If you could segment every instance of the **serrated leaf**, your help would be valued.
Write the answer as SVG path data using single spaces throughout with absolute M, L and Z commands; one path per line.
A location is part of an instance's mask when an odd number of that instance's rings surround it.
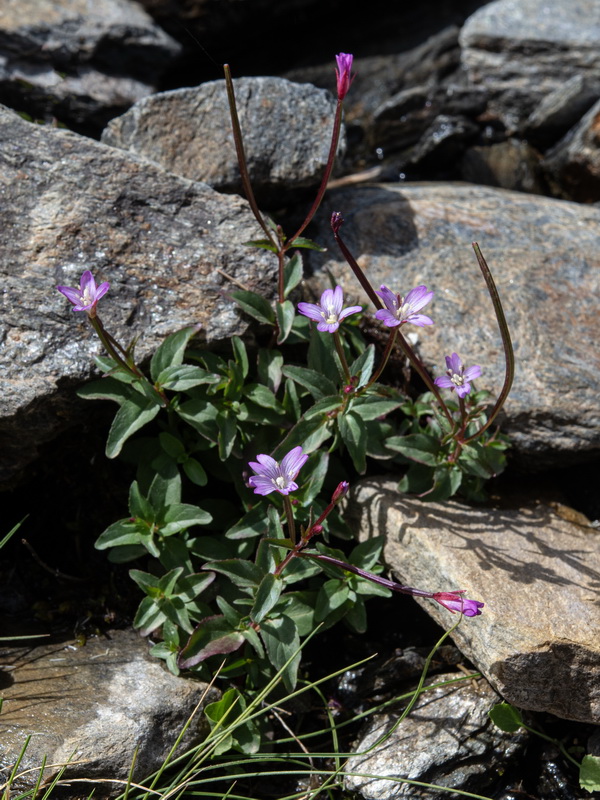
M 109 432 L 105 451 L 108 458 L 115 458 L 120 452 L 127 439 L 156 417 L 160 409 L 158 402 L 139 395 L 131 397 L 121 405 L 114 419 Z
M 158 348 L 151 359 L 150 370 L 151 376 L 153 381 L 157 381 L 162 371 L 171 366 L 182 364 L 185 351 L 189 341 L 197 331 L 197 326 L 192 326 L 172 334 L 166 338 Z
M 257 293 L 244 290 L 235 290 L 229 293 L 232 298 L 240 307 L 247 314 L 263 324 L 275 325 L 275 313 L 270 303 L 263 297 Z
M 508 703 L 498 703 L 487 713 L 494 724 L 504 732 L 513 733 L 517 731 L 523 724 L 521 716 L 518 710 Z

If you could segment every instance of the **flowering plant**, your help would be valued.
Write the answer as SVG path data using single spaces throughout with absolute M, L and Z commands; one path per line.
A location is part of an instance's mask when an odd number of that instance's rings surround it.
M 327 628 L 342 620 L 357 633 L 366 630 L 365 599 L 397 592 L 431 600 L 465 618 L 481 616 L 484 602 L 464 597 L 465 590 L 441 591 L 408 587 L 382 576 L 381 536 L 344 550 L 332 546 L 331 537 L 352 538 L 338 507 L 349 488 L 349 478 L 364 474 L 372 461 L 401 472 L 399 487 L 430 499 L 448 498 L 460 488 L 468 498 L 482 497 L 484 480 L 503 469 L 505 442 L 492 428 L 512 383 L 512 348 L 492 275 L 477 247 L 476 254 L 494 304 L 505 347 L 507 368 L 503 390 L 488 414 L 488 397 L 471 383 L 482 374 L 480 366 L 464 367 L 456 352 L 446 358 L 447 374 L 433 379 L 403 333 L 406 325 L 431 326 L 434 321 L 422 312 L 435 295 L 425 284 L 399 295 L 386 286 L 374 289 L 342 239 L 343 216 L 336 212 L 331 219 L 332 236 L 373 305 L 370 312 L 355 304 L 344 306 L 344 290 L 339 284 L 323 291 L 318 302 L 292 302 L 302 278 L 301 248 L 319 248 L 302 234 L 319 208 L 333 165 L 341 127 L 342 102 L 351 85 L 352 55 L 337 55 L 337 102 L 328 161 L 320 188 L 304 221 L 290 239 L 257 208 L 242 157 L 241 170 L 248 201 L 265 236 L 248 244 L 274 252 L 278 262 L 277 302 L 240 288 L 230 293 L 242 312 L 256 321 L 253 343 L 233 336 L 228 354 L 195 348 L 195 326 L 170 335 L 157 349 L 146 372 L 135 363 L 132 347 L 123 348 L 101 323 L 97 303 L 110 289 L 85 271 L 77 288 L 57 286 L 78 311 L 85 312 L 108 353 L 96 362 L 106 376 L 80 390 L 83 397 L 115 400 L 120 405 L 108 435 L 106 454 L 112 458 L 126 448 L 138 471 L 130 489 L 128 515 L 107 528 L 96 542 L 116 562 L 140 562 L 129 574 L 144 594 L 133 624 L 142 632 L 161 639 L 152 649 L 174 672 L 190 668 L 203 678 L 225 657 L 225 674 L 257 692 L 278 670 L 288 690 L 296 683 L 302 641 L 318 627 Z M 380 381 L 392 354 L 399 352 L 427 388 L 423 394 Z M 364 336 L 360 325 L 367 312 L 382 326 L 387 338 L 381 353 Z M 232 82 L 226 70 L 236 147 L 244 156 Z M 146 437 L 129 442 L 144 427 Z M 202 504 L 185 502 L 186 495 Z

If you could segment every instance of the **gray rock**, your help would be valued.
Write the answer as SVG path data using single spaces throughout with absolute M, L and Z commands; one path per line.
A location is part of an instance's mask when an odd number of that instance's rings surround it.
M 515 452 L 532 470 L 589 459 L 600 451 L 600 413 L 597 400 L 600 389 L 600 355 L 592 343 L 600 341 L 600 319 L 597 313 L 600 277 L 593 265 L 597 262 L 597 230 L 600 223 L 600 209 L 520 193 L 456 183 L 418 183 L 401 186 L 378 185 L 340 189 L 327 195 L 318 220 L 327 221 L 334 210 L 345 216 L 342 236 L 376 288 L 382 283 L 402 294 L 422 282 L 437 292 L 430 308 L 434 326 L 409 330 L 426 364 L 440 375 L 446 354 L 457 352 L 466 364 L 479 364 L 484 372 L 477 385 L 498 394 L 504 378 L 504 358 L 493 309 L 470 244 L 477 240 L 494 275 L 513 338 L 517 368 L 502 427 L 510 435 Z M 311 254 L 315 288 L 324 286 L 328 269 L 347 291 L 366 301 L 351 271 L 333 243 L 323 221 L 318 241 L 330 248 L 326 254 Z
M 597 81 L 600 76 L 600 62 L 598 58 L 598 42 L 600 38 L 600 19 L 596 0 L 496 0 L 478 9 L 467 21 L 460 32 L 461 62 L 472 84 L 484 85 L 497 104 L 508 128 L 515 129 L 525 120 L 546 94 L 555 90 L 570 78 L 580 75 Z
M 463 157 L 461 167 L 461 174 L 464 179 L 476 184 L 493 186 L 533 194 L 545 194 L 545 183 L 541 175 L 540 154 L 524 140 L 509 138 L 508 140 L 487 146 L 476 146 L 468 148 Z
M 235 81 L 234 85 L 248 168 L 253 190 L 260 204 L 271 209 L 288 200 L 300 190 L 317 187 L 328 157 L 336 104 L 332 95 L 309 84 L 296 84 L 280 78 L 243 78 Z M 231 124 L 225 80 L 206 83 L 198 87 L 156 94 L 139 102 L 124 115 L 111 121 L 101 137 L 104 143 L 131 151 L 182 177 L 202 181 L 221 191 L 243 193 Z
M 196 712 L 177 752 L 178 756 L 208 733 L 201 708 L 218 698 L 218 692 L 204 683 L 182 679 L 169 673 L 158 660 L 148 655 L 148 643 L 132 631 L 113 631 L 107 637 L 90 639 L 80 648 L 72 642 L 32 647 L 4 647 L 0 655 L 3 705 L 0 721 L 0 767 L 5 769 L 15 763 L 27 736 L 31 738 L 14 783 L 15 788 L 25 790 L 35 785 L 43 757 L 48 756 L 43 781 L 50 781 L 64 763 L 72 761 L 63 775 L 82 796 L 89 794 L 90 784 L 77 782 L 77 778 L 126 780 L 137 747 L 134 780 L 142 779 L 161 766 L 187 721 Z
M 538 145 L 544 148 L 556 141 L 568 132 L 600 97 L 600 83 L 592 84 L 581 75 L 577 74 L 542 99 L 526 121 L 524 127 L 524 134 Z
M 111 291 L 101 302 L 100 313 L 106 327 L 125 345 L 138 334 L 137 360 L 147 359 L 166 335 L 194 323 L 200 326 L 199 338 L 211 342 L 222 340 L 247 329 L 235 305 L 224 293 L 234 286 L 222 273 L 269 297 L 276 291 L 276 265 L 268 253 L 242 246 L 261 233 L 242 198 L 220 195 L 207 186 L 178 178 L 133 156 L 71 133 L 25 122 L 13 112 L 0 111 L 1 150 L 0 183 L 2 194 L 0 243 L 2 286 L 0 325 L 0 369 L 3 374 L 3 400 L 0 412 L 0 480 L 5 480 L 35 458 L 37 446 L 67 428 L 76 385 L 91 377 L 94 355 L 102 351 L 85 316 L 72 313 L 70 304 L 55 289 L 56 284 L 78 285 L 80 273 L 89 268 L 99 279 L 111 282 Z
M 583 118 L 544 158 L 543 165 L 546 176 L 560 196 L 580 202 L 594 203 L 600 201 L 600 100 L 598 100 Z
M 34 117 L 49 120 L 56 119 L 81 131 L 98 132 L 112 116 L 121 113 L 135 101 L 152 92 L 165 69 L 180 52 L 180 45 L 159 28 L 138 4 L 127 0 L 96 0 L 92 5 L 86 0 L 20 0 L 3 4 L 0 13 L 0 101 Z
M 429 128 L 425 130 L 410 158 L 411 163 L 418 166 L 434 166 L 444 169 L 451 169 L 462 154 L 470 140 L 474 138 L 478 131 L 478 126 L 463 116 L 452 116 L 445 114 L 439 114 L 432 122 Z
M 400 583 L 429 591 L 467 590 L 466 597 L 486 602 L 481 616 L 463 619 L 453 635 L 456 644 L 507 701 L 523 709 L 548 712 L 570 720 L 600 723 L 600 611 L 596 602 L 600 569 L 600 554 L 598 529 L 573 522 L 545 504 L 518 508 L 473 508 L 451 501 L 442 504 L 425 502 L 399 494 L 394 480 L 379 478 L 361 481 L 351 493 L 347 516 L 362 540 L 385 534 L 384 560 Z M 431 599 L 419 601 L 437 622 L 447 629 L 457 619 Z
M 358 753 L 347 761 L 345 785 L 348 790 L 358 792 L 366 800 L 386 800 L 425 797 L 434 800 L 448 797 L 448 789 L 481 793 L 493 783 L 499 771 L 522 750 L 526 737 L 522 735 L 504 734 L 489 721 L 487 711 L 501 699 L 485 681 L 452 684 L 431 689 L 422 694 L 408 716 L 393 730 L 401 715 L 395 711 L 375 715 L 365 727 L 353 749 Z M 402 780 L 427 782 L 447 789 L 426 789 Z M 450 673 L 427 680 L 428 685 L 456 678 L 455 674 Z M 362 755 L 372 747 L 372 751 Z

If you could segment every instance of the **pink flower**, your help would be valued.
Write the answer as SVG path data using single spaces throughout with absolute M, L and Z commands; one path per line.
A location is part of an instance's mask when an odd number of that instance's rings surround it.
M 451 592 L 440 592 L 432 594 L 432 598 L 441 605 L 453 613 L 460 612 L 465 616 L 470 617 L 481 615 L 481 609 L 485 606 L 482 602 L 461 597 L 466 590 L 458 590 Z
M 343 309 L 343 293 L 342 288 L 338 285 L 335 290 L 327 289 L 322 293 L 319 305 L 301 302 L 297 306 L 300 313 L 318 322 L 317 329 L 320 331 L 334 333 L 339 327 L 340 322 L 346 317 L 352 314 L 362 311 L 362 306 L 353 306 Z
M 83 273 L 80 280 L 80 288 L 74 288 L 60 285 L 56 287 L 73 305 L 73 311 L 86 311 L 90 317 L 96 316 L 96 306 L 100 298 L 109 290 L 110 286 L 109 282 L 103 282 L 98 287 L 92 274 L 89 270 Z
M 420 327 L 434 324 L 428 316 L 416 313 L 431 301 L 434 292 L 428 290 L 425 285 L 420 285 L 414 288 L 403 298 L 398 294 L 394 293 L 383 284 L 376 293 L 383 301 L 386 308 L 376 311 L 375 317 L 380 320 L 388 327 L 395 327 L 408 322 Z
M 441 388 L 448 388 L 456 392 L 461 399 L 471 392 L 471 386 L 470 381 L 481 375 L 481 367 L 477 365 L 465 369 L 458 355 L 454 353 L 450 356 L 446 356 L 447 375 L 436 378 L 434 383 Z
M 301 446 L 297 446 L 287 453 L 280 463 L 267 454 L 259 454 L 256 462 L 249 462 L 249 466 L 256 474 L 250 477 L 248 481 L 249 485 L 254 488 L 254 494 L 267 495 L 274 491 L 276 491 L 285 496 L 299 488 L 294 479 L 308 458 L 308 454 L 303 454 Z
M 336 69 L 337 81 L 337 91 L 339 101 L 343 100 L 347 93 L 354 78 L 355 77 L 350 75 L 353 61 L 353 55 L 349 54 L 341 53 L 336 56 L 337 65 Z

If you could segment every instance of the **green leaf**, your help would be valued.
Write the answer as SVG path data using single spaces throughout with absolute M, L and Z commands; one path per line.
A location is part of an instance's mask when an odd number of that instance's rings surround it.
M 105 399 L 114 401 L 121 405 L 136 391 L 128 384 L 109 376 L 100 379 L 93 381 L 84 385 L 77 390 L 77 396 L 86 399 Z
M 363 422 L 358 414 L 351 410 L 344 414 L 338 415 L 337 420 L 338 428 L 342 439 L 348 450 L 357 471 L 362 474 L 366 469 L 366 449 L 367 445 L 366 430 Z
M 235 361 L 241 368 L 243 378 L 247 378 L 249 367 L 248 357 L 246 347 L 242 339 L 237 336 L 232 336 L 231 341 L 233 349 Z
M 267 514 L 266 501 L 259 502 L 236 523 L 225 532 L 226 538 L 235 540 L 253 538 L 261 535 L 265 535 L 267 529 L 266 518 Z
M 287 298 L 291 291 L 301 282 L 303 275 L 303 267 L 301 253 L 294 253 L 293 256 L 284 263 L 283 271 L 284 275 L 284 298 Z
M 230 456 L 234 445 L 237 433 L 237 425 L 235 417 L 231 414 L 227 412 L 219 412 L 216 417 L 216 421 L 218 429 L 218 439 L 219 457 L 223 462 Z
M 342 407 L 342 401 L 339 394 L 335 395 L 324 397 L 314 403 L 305 413 L 303 418 L 308 420 L 328 413 L 329 412 L 340 410 Z
M 591 793 L 593 792 L 600 791 L 600 757 L 592 755 L 585 755 L 582 760 L 579 777 L 580 786 L 584 789 Z
M 161 535 L 165 536 L 169 536 L 189 528 L 196 525 L 204 525 L 209 524 L 212 520 L 212 516 L 195 505 L 187 504 L 173 504 L 167 508 L 160 530 Z
M 385 536 L 381 535 L 369 539 L 356 546 L 352 551 L 349 558 L 349 563 L 362 569 L 367 570 L 371 570 L 378 564 L 385 540 Z
M 327 439 L 331 436 L 331 429 L 329 425 L 321 419 L 316 418 L 308 419 L 303 418 L 299 421 L 275 450 L 273 456 L 276 460 L 280 460 L 285 454 L 298 445 L 302 446 L 304 453 L 310 453 L 317 449 Z
M 282 371 L 285 376 L 292 379 L 298 384 L 309 391 L 316 401 L 328 395 L 333 395 L 337 392 L 335 384 L 326 376 L 315 371 L 304 367 L 291 365 L 285 365 Z
M 318 593 L 315 609 L 315 618 L 317 622 L 324 621 L 333 616 L 336 620 L 342 615 L 336 614 L 345 604 L 349 596 L 349 588 L 346 582 L 337 578 L 333 578 L 325 582 L 321 587 Z
M 215 403 L 209 400 L 199 399 L 193 399 L 182 404 L 176 409 L 176 413 L 203 436 L 211 441 L 216 442 L 218 434 L 218 429 L 216 423 L 217 416 L 219 412 L 218 407 Z
M 144 537 L 138 525 L 128 519 L 122 519 L 109 526 L 98 538 L 95 544 L 95 549 L 102 550 L 112 547 L 117 547 L 125 545 L 140 545 L 143 541 Z
M 159 579 L 155 576 L 149 573 L 134 569 L 130 569 L 129 575 L 134 582 L 147 594 L 151 597 L 157 597 L 159 593 Z
M 158 381 L 160 374 L 168 367 L 182 364 L 185 351 L 189 341 L 198 330 L 196 326 L 191 326 L 168 336 L 157 349 L 152 358 L 150 366 L 150 372 L 153 381 Z
M 261 582 L 264 576 L 262 569 L 252 562 L 241 559 L 227 559 L 223 560 L 208 562 L 203 566 L 203 570 L 211 570 L 227 576 L 234 584 L 240 588 L 257 589 Z
M 360 376 L 357 389 L 365 385 L 366 385 L 372 374 L 374 365 L 375 355 L 375 346 L 371 343 L 350 366 L 349 368 L 351 376 Z
M 159 441 L 162 448 L 172 459 L 177 460 L 185 456 L 186 451 L 183 443 L 179 438 L 167 432 L 161 432 L 159 435 Z
M 149 524 L 153 524 L 155 519 L 155 509 L 148 499 L 142 495 L 137 481 L 133 481 L 130 487 L 128 506 L 130 514 L 137 519 L 143 520 Z
M 487 713 L 494 724 L 504 732 L 513 733 L 517 731 L 523 724 L 521 716 L 518 710 L 508 703 L 501 703 L 496 705 Z
M 286 300 L 282 303 L 277 303 L 275 309 L 279 330 L 279 334 L 277 338 L 277 343 L 282 344 L 288 337 L 292 328 L 295 315 L 295 306 L 288 300 Z
M 269 239 L 262 239 L 258 240 L 250 240 L 244 243 L 244 245 L 261 249 L 265 249 L 275 253 L 277 253 L 278 249 L 276 245 L 272 243 Z
M 164 511 L 167 507 L 180 502 L 181 498 L 181 477 L 177 466 L 172 459 L 165 459 L 164 461 L 159 458 L 153 461 L 152 467 L 154 471 L 154 475 L 148 491 L 148 500 L 155 509 Z
M 240 632 L 233 630 L 225 618 L 219 615 L 203 619 L 191 635 L 187 643 L 181 652 L 178 661 L 179 669 L 189 669 L 213 655 L 223 655 L 236 651 L 244 642 L 244 638 Z
M 275 396 L 272 391 L 265 386 L 260 384 L 248 384 L 244 389 L 244 396 L 262 408 L 266 408 L 274 410 L 280 414 L 284 413 L 284 409 Z
M 284 361 L 283 356 L 280 351 L 274 349 L 270 350 L 265 348 L 261 348 L 258 353 L 257 366 L 258 377 L 261 383 L 275 394 L 278 390 L 282 380 L 282 369 Z
M 182 464 L 184 472 L 191 482 L 199 486 L 204 486 L 207 484 L 208 480 L 207 474 L 201 464 L 193 457 L 188 457 Z
M 275 314 L 271 305 L 263 296 L 256 293 L 244 290 L 235 290 L 229 293 L 232 298 L 240 307 L 247 314 L 263 324 L 275 325 Z
M 362 597 L 357 597 L 354 603 L 347 611 L 344 617 L 344 622 L 348 624 L 355 631 L 360 634 L 366 633 L 367 627 L 367 616 L 365 603 Z
M 327 473 L 329 462 L 329 454 L 325 451 L 318 451 L 311 455 L 306 465 L 304 474 L 309 476 L 308 480 L 296 494 L 296 498 L 301 502 L 303 506 L 308 506 L 313 503 L 320 493 Z
M 379 396 L 372 395 L 359 398 L 352 403 L 352 411 L 357 413 L 362 420 L 366 421 L 371 421 L 384 416 L 396 409 L 403 403 L 403 399 L 393 399 L 383 398 Z
M 168 366 L 160 372 L 156 381 L 157 384 L 164 389 L 175 391 L 186 391 L 197 386 L 205 384 L 217 384 L 222 379 L 219 375 L 207 371 L 197 366 L 185 364 Z
M 288 244 L 291 247 L 304 248 L 318 251 L 319 252 L 326 252 L 328 248 L 325 248 L 313 241 L 307 238 L 303 237 L 298 237 Z
M 166 619 L 166 615 L 158 607 L 151 597 L 144 597 L 141 602 L 136 613 L 133 623 L 134 628 L 139 629 L 142 636 L 147 636 L 163 624 Z
M 250 613 L 252 620 L 256 623 L 261 623 L 278 601 L 284 586 L 283 580 L 271 573 L 267 573 L 262 580 L 256 592 L 254 604 Z
M 157 416 L 160 409 L 158 402 L 139 395 L 131 397 L 121 405 L 114 419 L 109 432 L 106 448 L 106 454 L 108 458 L 115 458 L 120 452 L 126 440 Z
M 286 689 L 291 692 L 295 687 L 300 659 L 300 641 L 297 626 L 291 618 L 286 616 L 282 616 L 275 619 L 270 619 L 262 623 L 260 634 L 266 649 L 269 660 L 277 670 L 283 669 L 282 678 Z
M 410 459 L 419 463 L 429 466 L 436 466 L 438 462 L 438 454 L 440 450 L 440 445 L 438 440 L 433 437 L 423 433 L 416 433 L 403 436 L 390 437 L 387 442 L 387 447 L 400 453 Z

